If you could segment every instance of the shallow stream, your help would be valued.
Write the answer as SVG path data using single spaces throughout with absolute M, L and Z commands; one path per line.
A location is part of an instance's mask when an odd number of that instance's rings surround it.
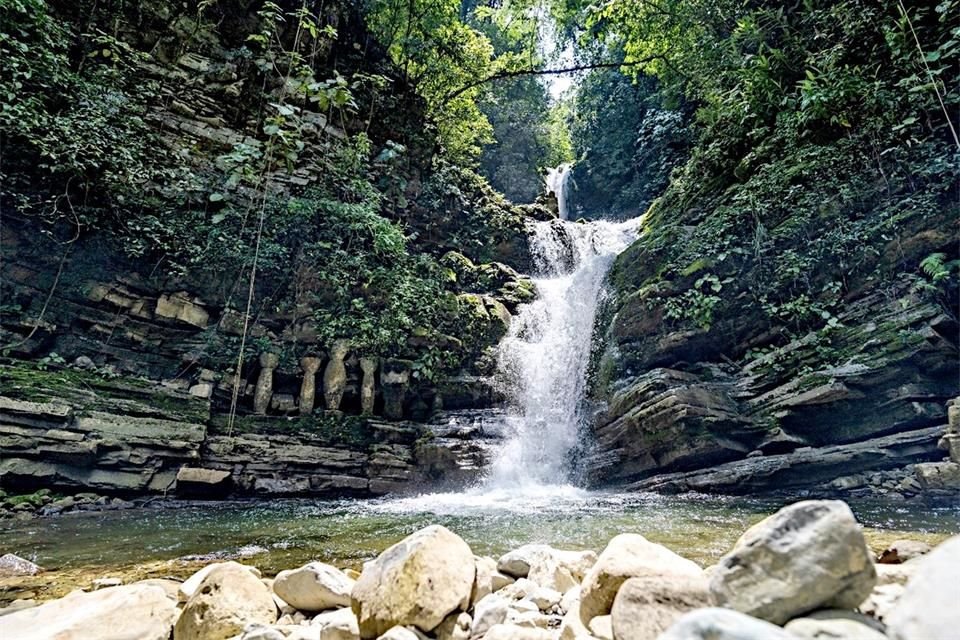
M 497 555 L 523 544 L 541 542 L 564 548 L 600 550 L 617 533 L 636 532 L 706 566 L 713 563 L 730 548 L 745 529 L 791 500 L 587 492 L 571 487 L 532 487 L 511 491 L 480 491 L 373 500 L 283 500 L 244 502 L 170 504 L 160 508 L 73 514 L 18 523 L 0 523 L 0 550 L 27 557 L 48 568 L 108 575 L 109 571 L 176 559 L 186 566 L 218 558 L 241 558 L 269 574 L 314 559 L 355 568 L 412 532 L 430 524 L 443 524 L 463 537 L 477 554 Z M 960 531 L 960 505 L 932 507 L 921 503 L 859 502 L 851 505 L 876 550 L 899 536 L 936 542 Z

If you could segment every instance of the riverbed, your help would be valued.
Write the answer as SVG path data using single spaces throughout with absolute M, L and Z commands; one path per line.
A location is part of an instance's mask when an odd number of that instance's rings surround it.
M 696 495 L 670 496 L 642 493 L 589 492 L 568 486 L 533 486 L 509 491 L 473 491 L 368 500 L 284 500 L 201 503 L 168 502 L 131 510 L 81 513 L 0 524 L 0 553 L 13 553 L 32 560 L 50 571 L 29 579 L 0 579 L 0 598 L 56 596 L 106 575 L 132 578 L 189 575 L 197 566 L 219 559 L 236 559 L 257 566 L 266 576 L 314 559 L 353 569 L 416 530 L 430 524 L 443 524 L 463 537 L 476 553 L 495 556 L 526 543 L 547 543 L 560 548 L 600 550 L 616 533 L 639 533 L 706 567 L 730 549 L 746 528 L 795 499 L 763 499 Z M 875 551 L 893 540 L 906 537 L 936 543 L 960 531 L 960 505 L 933 506 L 922 502 L 887 502 L 866 501 L 850 503 Z

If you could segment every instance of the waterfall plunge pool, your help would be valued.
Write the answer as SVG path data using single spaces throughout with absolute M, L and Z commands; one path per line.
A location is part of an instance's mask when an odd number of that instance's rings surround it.
M 531 485 L 507 490 L 469 490 L 465 492 L 364 500 L 284 500 L 217 502 L 174 502 L 130 510 L 81 513 L 0 524 L 1 552 L 14 553 L 55 571 L 28 578 L 0 578 L 0 601 L 21 597 L 48 597 L 62 595 L 75 587 L 89 587 L 94 578 L 118 575 L 133 579 L 148 577 L 186 577 L 203 563 L 218 559 L 235 559 L 257 566 L 267 575 L 314 560 L 355 568 L 414 531 L 430 524 L 443 524 L 463 537 L 477 554 L 495 556 L 526 543 L 547 543 L 560 548 L 601 550 L 610 538 L 625 531 L 641 534 L 705 566 L 715 563 L 748 527 L 793 500 L 691 495 L 671 496 L 643 493 L 589 492 L 569 486 Z M 933 506 L 920 502 L 863 502 L 850 503 L 875 551 L 898 538 L 913 538 L 935 543 L 960 530 L 960 505 Z

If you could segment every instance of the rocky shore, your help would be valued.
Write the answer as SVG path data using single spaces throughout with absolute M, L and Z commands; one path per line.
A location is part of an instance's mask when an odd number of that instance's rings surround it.
M 617 534 L 601 552 L 558 550 L 546 545 L 526 545 L 495 558 L 476 556 L 466 542 L 450 530 L 435 525 L 416 531 L 363 566 L 363 571 L 342 570 L 317 560 L 266 579 L 256 568 L 231 561 L 207 565 L 182 582 L 153 578 L 120 586 L 108 579 L 50 602 L 19 601 L 0 611 L 0 637 L 24 640 L 111 640 L 130 637 L 145 640 L 471 640 L 789 640 L 799 638 L 855 638 L 869 640 L 947 639 L 960 621 L 953 596 L 960 571 L 960 535 L 934 548 L 902 540 L 874 558 L 853 513 L 843 501 L 805 501 L 792 504 L 750 528 L 718 563 L 706 569 L 639 534 Z M 17 558 L 4 559 L 16 571 Z

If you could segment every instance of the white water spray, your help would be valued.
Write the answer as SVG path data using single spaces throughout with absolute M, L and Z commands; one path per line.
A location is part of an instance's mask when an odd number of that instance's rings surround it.
M 566 192 L 567 184 L 569 178 L 572 165 L 568 164 L 563 164 L 557 167 L 549 169 L 545 179 L 546 191 L 555 195 L 558 205 L 558 215 L 561 220 L 568 220 L 568 211 L 567 202 L 568 196 Z
M 578 223 L 559 221 L 536 223 L 531 230 L 530 245 L 536 268 L 534 280 L 539 292 L 538 299 L 520 309 L 499 348 L 497 383 L 509 401 L 505 421 L 510 437 L 491 467 L 486 487 L 491 490 L 549 485 L 562 485 L 569 481 L 568 456 L 578 444 L 584 395 L 595 319 L 604 287 L 604 279 L 615 257 L 635 239 L 639 225 L 638 219 L 620 223 L 601 221 Z

